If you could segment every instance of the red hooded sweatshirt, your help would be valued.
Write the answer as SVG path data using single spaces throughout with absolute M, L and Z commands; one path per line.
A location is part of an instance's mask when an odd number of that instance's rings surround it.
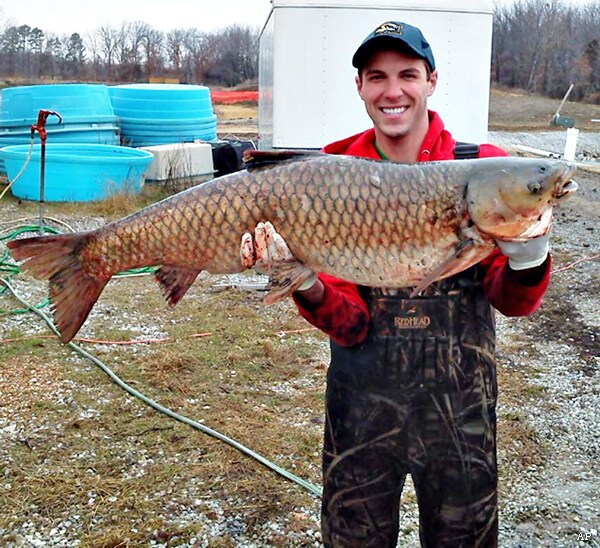
M 319 306 L 305 309 L 300 299 L 294 296 L 300 313 L 307 321 L 327 334 L 337 343 L 343 346 L 351 346 L 362 343 L 367 334 L 369 319 L 369 313 L 366 302 L 360 297 L 357 285 L 319 272 L 319 278 L 325 286 L 324 300 Z M 478 264 L 485 269 L 484 288 L 486 295 L 493 307 L 507 316 L 523 316 L 534 312 L 539 306 L 549 283 L 551 261 L 550 256 L 540 267 L 522 271 L 514 271 L 507 265 L 507 258 L 497 249 Z M 454 159 L 454 148 L 456 142 L 448 131 L 444 129 L 442 119 L 434 112 L 429 110 L 429 128 L 419 151 L 418 162 L 446 160 Z M 364 132 L 330 144 L 323 148 L 324 153 L 346 155 L 380 160 L 381 158 L 374 146 L 375 138 L 374 128 Z M 507 156 L 506 152 L 499 148 L 489 144 L 481 144 L 479 150 L 479 157 Z

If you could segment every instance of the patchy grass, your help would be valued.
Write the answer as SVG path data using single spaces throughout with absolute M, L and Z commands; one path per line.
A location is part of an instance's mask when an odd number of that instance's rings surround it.
M 284 525 L 271 535 L 273 545 L 286 546 L 283 535 L 287 528 L 302 529 L 312 519 L 305 512 L 319 503 L 302 490 L 223 443 L 168 418 L 122 392 L 103 373 L 55 341 L 28 339 L 3 347 L 0 356 L 0 392 L 10 400 L 0 407 L 0 427 L 8 417 L 18 428 L 0 444 L 0 531 L 31 520 L 50 528 L 68 520 L 79 529 L 78 539 L 86 546 L 120 546 L 145 545 L 153 540 L 170 546 L 209 534 L 212 546 L 235 546 L 232 532 L 211 530 L 219 516 L 239 516 L 250 535 L 276 520 Z M 88 333 L 101 340 L 136 338 L 144 325 L 159 325 L 171 339 L 168 343 L 130 346 L 84 345 L 131 385 L 159 403 L 219 431 L 318 485 L 324 374 L 324 337 L 316 332 L 282 335 L 280 331 L 307 327 L 287 302 L 265 309 L 258 294 L 235 290 L 214 294 L 208 291 L 211 282 L 201 280 L 175 309 L 168 308 L 152 278 L 130 278 L 109 283 L 102 313 L 89 319 Z M 38 382 L 45 386 L 44 392 L 30 392 Z M 190 336 L 199 332 L 212 334 L 201 339 Z M 13 328 L 8 335 L 18 338 L 20 330 Z M 20 398 L 28 400 L 26 405 L 16 405 Z M 294 511 L 298 518 L 286 519 Z
M 89 202 L 55 202 L 46 204 L 46 215 L 58 218 L 77 216 L 99 216 L 110 220 L 119 218 L 145 207 L 167 196 L 162 187 L 148 184 L 143 186 L 141 193 L 118 192 L 104 200 Z M 37 202 L 28 201 L 17 199 L 9 193 L 4 196 L 2 200 L 17 207 L 22 217 L 38 218 L 39 206 Z
M 108 218 L 118 218 L 122 217 L 157 201 L 161 197 L 158 193 L 159 189 L 153 185 L 144 185 L 142 193 L 138 194 L 123 192 L 114 193 L 108 198 L 102 201 L 94 202 L 89 206 L 91 210 L 90 214 L 97 215 Z

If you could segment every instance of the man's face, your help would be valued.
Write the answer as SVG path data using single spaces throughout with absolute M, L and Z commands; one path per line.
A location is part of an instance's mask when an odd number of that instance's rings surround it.
M 367 112 L 374 124 L 376 131 L 392 139 L 404 137 L 420 124 L 427 123 L 427 99 L 435 89 L 437 78 L 437 71 L 432 72 L 428 80 L 425 61 L 394 50 L 383 50 L 374 53 L 356 79 L 358 92 L 366 107 Z

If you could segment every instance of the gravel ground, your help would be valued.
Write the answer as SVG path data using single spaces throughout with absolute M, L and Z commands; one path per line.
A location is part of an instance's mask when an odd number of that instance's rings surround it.
M 525 467 L 513 466 L 509 446 L 499 449 L 500 477 L 500 546 L 514 548 L 600 546 L 600 362 L 598 336 L 600 301 L 600 260 L 584 261 L 554 274 L 549 292 L 540 311 L 529 318 L 513 319 L 498 317 L 498 360 L 500 372 L 505 375 L 522 375 L 532 394 L 516 402 L 504 397 L 500 383 L 499 422 L 515 420 L 533 432 L 533 442 L 543 448 L 544 458 Z M 558 210 L 553 235 L 553 247 L 556 256 L 555 269 L 600 253 L 598 210 L 600 206 L 600 175 L 581 171 L 577 178 L 581 188 L 576 196 Z M 283 530 L 287 517 L 262 524 L 253 535 L 247 535 L 244 515 L 224 516 L 219 501 L 214 499 L 210 516 L 198 513 L 194 508 L 171 508 L 169 518 L 175 523 L 206 522 L 208 533 L 189 543 L 168 542 L 169 546 L 210 546 L 211 530 L 214 535 L 227 532 L 239 547 L 269 547 L 273 532 Z M 70 518 L 59 524 L 31 521 L 14 530 L 0 530 L 0 544 L 12 547 L 58 547 L 79 545 L 77 538 L 78 509 L 73 509 Z M 555 132 L 540 134 L 490 134 L 490 141 L 508 148 L 517 142 L 548 150 L 561 151 L 560 135 Z M 297 508 L 296 512 L 307 524 L 303 533 L 294 533 L 283 546 L 319 546 L 318 503 L 315 499 L 313 506 Z M 418 547 L 417 515 L 410 483 L 403 494 L 401 547 Z M 13 326 L 27 333 L 42 329 L 17 316 L 0 319 L 0 336 Z M 64 398 L 72 386 L 39 384 L 39 398 Z M 0 445 L 15 436 L 14 418 L 7 414 L 0 423 Z M 32 300 L 39 296 L 36 289 L 22 281 L 17 284 L 19 290 Z M 599 152 L 598 135 L 594 134 L 591 145 L 582 140 L 581 146 Z M 0 203 L 0 216 L 3 220 L 17 213 Z M 167 546 L 159 540 L 149 540 L 148 546 Z M 327 351 L 324 346 L 317 351 L 326 361 Z M 1 542 L 9 536 L 17 537 L 17 541 Z M 77 219 L 70 219 L 68 223 L 77 225 Z M 46 373 L 40 369 L 38 380 Z
M 516 148 L 516 145 L 522 145 L 550 152 L 556 155 L 563 155 L 566 141 L 566 131 L 515 132 L 488 132 L 488 138 L 491 143 L 509 150 Z M 600 132 L 588 132 L 580 131 L 577 141 L 576 150 L 576 159 L 585 160 L 597 159 L 600 158 Z

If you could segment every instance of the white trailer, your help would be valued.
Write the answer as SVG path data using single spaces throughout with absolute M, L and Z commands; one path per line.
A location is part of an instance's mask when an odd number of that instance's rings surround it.
M 351 63 L 352 55 L 365 37 L 382 22 L 389 20 L 406 22 L 420 28 L 431 45 L 439 74 L 437 88 L 428 104 L 430 108 L 439 112 L 446 126 L 458 141 L 485 142 L 487 138 L 493 8 L 492 0 L 303 0 L 272 0 L 272 8 L 260 37 L 259 74 L 259 148 L 319 148 L 328 143 L 362 131 L 372 126 L 357 92 L 354 80 L 356 72 Z

